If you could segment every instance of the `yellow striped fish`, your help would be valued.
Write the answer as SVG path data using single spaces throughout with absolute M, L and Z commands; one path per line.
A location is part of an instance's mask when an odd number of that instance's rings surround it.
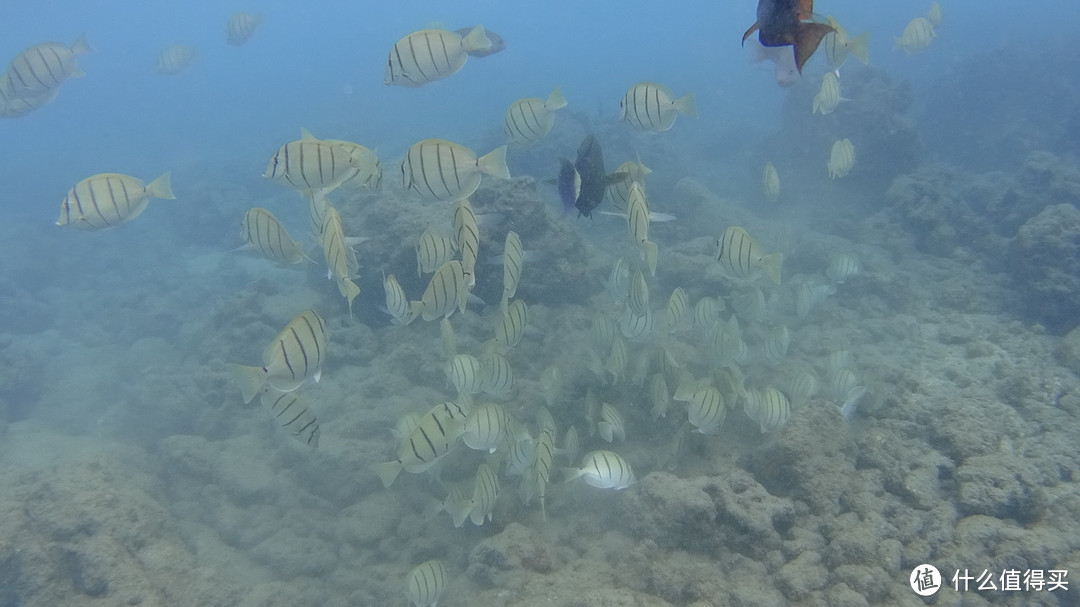
M 186 69 L 194 60 L 198 54 L 194 47 L 183 45 L 173 45 L 162 50 L 157 59 L 156 67 L 156 71 L 161 74 L 168 75 L 174 75 Z
M 393 324 L 402 325 L 409 325 L 420 313 L 420 302 L 410 302 L 403 289 L 394 276 L 395 275 L 385 275 L 383 280 L 387 312 L 391 315 Z
M 452 218 L 455 248 L 461 253 L 461 263 L 470 288 L 475 284 L 475 268 L 480 238 L 478 225 L 471 205 L 467 199 L 463 199 L 456 202 L 453 208 L 453 214 Z
M 314 413 L 295 392 L 279 393 L 275 391 L 264 391 L 261 397 L 262 404 L 269 409 L 281 427 L 289 432 L 297 440 L 317 450 L 320 434 L 320 429 L 318 421 Z
M 412 473 L 420 473 L 427 470 L 456 445 L 464 430 L 464 421 L 468 412 L 456 403 L 447 401 L 437 405 L 421 418 L 420 422 L 405 441 L 398 448 L 396 460 L 370 465 L 371 470 L 377 474 L 384 487 L 389 487 L 402 470 Z
M 539 498 L 543 520 L 546 521 L 546 508 L 545 504 L 546 488 L 550 478 L 551 469 L 554 459 L 554 446 L 555 440 L 552 429 L 543 429 L 534 443 L 533 450 L 533 456 L 529 465 L 524 472 L 520 487 L 520 491 L 523 502 L 528 505 L 533 498 Z
M 786 422 L 790 416 L 791 412 L 789 400 L 782 392 L 772 387 L 767 387 L 758 402 L 757 417 L 762 434 L 779 430 Z
M 443 234 L 434 228 L 429 228 L 422 233 L 416 244 L 417 268 L 418 276 L 436 271 L 441 266 L 453 258 L 455 245 L 453 239 Z
M 687 307 L 687 295 L 684 289 L 680 287 L 676 287 L 669 297 L 668 304 L 665 311 L 664 326 L 669 333 L 673 333 L 679 325 L 683 318 Z
M 411 607 L 435 607 L 449 584 L 449 572 L 441 560 L 434 559 L 423 563 L 412 569 L 406 578 L 405 595 Z
M 604 365 L 604 370 L 611 374 L 611 380 L 614 384 L 622 374 L 623 376 L 628 360 L 628 355 L 626 342 L 620 336 L 614 336 L 609 353 Z
M 789 380 L 789 391 L 792 406 L 797 407 L 807 402 L 817 394 L 819 387 L 818 377 L 812 372 L 808 370 L 800 370 Z
M 266 258 L 277 263 L 288 264 L 302 263 L 306 257 L 303 251 L 303 245 L 291 237 L 273 214 L 264 208 L 254 207 L 247 211 L 242 221 L 241 237 L 245 244 L 250 246 Z
M 353 142 L 345 140 L 329 139 L 322 139 L 321 141 L 341 147 L 349 152 L 351 160 L 351 173 L 342 180 L 339 185 L 343 187 L 351 187 L 355 188 L 366 187 L 376 192 L 379 188 L 382 178 L 381 162 L 375 151 Z M 319 140 L 306 129 L 301 128 L 301 140 Z
M 425 321 L 429 321 L 442 317 L 450 318 L 456 309 L 465 312 L 468 294 L 468 283 L 460 260 L 452 260 L 442 265 L 433 275 L 421 299 L 422 316 Z
M 36 45 L 22 51 L 10 63 L 5 77 L 2 81 L 2 96 L 7 98 L 40 99 L 56 91 L 61 84 L 69 78 L 85 75 L 76 63 L 76 56 L 94 51 L 82 36 L 69 47 L 61 43 L 49 42 Z
M 724 308 L 722 301 L 714 297 L 705 296 L 699 299 L 696 303 L 694 309 L 694 325 L 697 330 L 710 330 L 720 319 L 720 314 Z
M 9 74 L 5 72 L 0 78 L 0 118 L 16 118 L 27 114 L 49 103 L 58 95 L 59 89 L 53 90 L 37 97 L 28 97 L 24 98 L 8 97 L 4 90 L 10 90 L 9 79 Z
M 593 320 L 590 334 L 592 346 L 594 350 L 598 355 L 603 356 L 609 355 L 615 336 L 615 325 L 613 321 L 606 316 L 598 314 Z
M 431 82 L 445 78 L 460 70 L 465 65 L 469 51 L 480 51 L 492 48 L 492 43 L 482 26 L 476 26 L 464 37 L 456 32 L 440 29 L 427 29 L 410 33 L 396 42 L 389 53 L 384 80 L 384 84 L 410 87 L 418 87 Z
M 641 341 L 648 337 L 653 331 L 654 327 L 654 317 L 651 309 L 646 308 L 644 314 L 640 316 L 636 315 L 628 308 L 618 321 L 620 331 L 624 337 L 633 341 Z M 641 381 L 645 378 L 640 377 Z
M 933 27 L 937 27 L 940 26 L 943 20 L 943 11 L 938 1 L 933 1 L 926 17 Z M 864 59 L 863 63 L 867 63 Z
M 60 216 L 56 224 L 62 227 L 68 226 L 87 231 L 106 230 L 133 219 L 144 211 L 151 198 L 175 199 L 171 187 L 170 173 L 166 172 L 149 184 L 145 184 L 140 180 L 127 175 L 112 173 L 98 174 L 79 181 L 67 194 L 62 202 Z
M 624 257 L 620 257 L 615 260 L 605 286 L 614 304 L 618 305 L 623 303 L 627 297 L 628 293 L 630 272 Z
M 651 275 L 655 276 L 658 252 L 656 244 L 648 240 L 649 222 L 649 212 L 648 205 L 644 190 L 640 184 L 631 183 L 627 203 L 627 219 L 629 232 L 634 242 L 641 247 L 641 258 L 646 262 Z
M 310 379 L 319 380 L 326 354 L 328 339 L 325 321 L 314 310 L 306 310 L 291 321 L 271 342 L 264 350 L 261 367 L 255 366 L 233 365 L 233 371 L 240 385 L 245 404 L 267 386 L 280 392 L 291 392 Z
M 654 373 L 650 379 L 649 388 L 650 399 L 653 405 L 650 411 L 653 421 L 661 417 L 665 417 L 671 402 L 671 394 L 663 373 Z
M 478 467 L 474 482 L 474 490 L 469 517 L 474 525 L 479 526 L 483 524 L 485 520 L 492 520 L 494 507 L 500 490 L 500 485 L 497 477 L 493 470 L 482 462 Z
M 506 163 L 506 145 L 501 146 L 478 159 L 476 153 L 463 145 L 440 139 L 426 139 L 412 145 L 401 164 L 402 182 L 404 188 L 416 192 L 422 199 L 430 201 L 454 201 L 466 198 L 477 190 L 483 173 L 502 179 L 509 179 L 510 175 Z
M 748 280 L 754 277 L 759 270 L 776 284 L 780 284 L 780 272 L 783 255 L 779 253 L 766 255 L 761 252 L 760 247 L 748 233 L 740 226 L 731 226 L 725 230 L 721 237 L 717 241 L 717 251 L 716 258 L 727 275 L 737 279 Z
M 360 288 L 351 279 L 358 269 L 358 263 L 353 250 L 347 243 L 343 231 L 339 214 L 334 207 L 328 206 L 326 210 L 320 238 L 320 242 L 328 268 L 327 277 L 335 281 L 342 296 L 346 298 L 348 303 L 350 316 L 352 316 L 352 302 L 360 292 Z
M 773 201 L 778 199 L 780 192 L 780 181 L 778 172 L 772 162 L 767 162 L 763 170 L 761 183 L 763 193 L 768 200 Z
M 648 285 L 643 275 L 640 270 L 635 270 L 630 279 L 627 302 L 628 308 L 635 316 L 644 316 L 649 309 L 649 296 Z
M 615 174 L 626 173 L 630 178 L 619 180 L 607 188 L 606 195 L 616 210 L 625 212 L 629 198 L 631 184 L 638 183 L 643 189 L 645 185 L 645 176 L 653 172 L 649 168 L 642 164 L 640 159 L 625 162 L 616 169 Z
M 845 138 L 834 142 L 831 149 L 829 158 L 827 165 L 828 172 L 831 179 L 841 178 L 849 174 L 855 162 L 855 152 L 854 147 L 850 139 Z
M 555 118 L 554 112 L 568 105 L 558 86 L 551 93 L 546 100 L 538 98 L 524 98 L 514 102 L 508 109 L 505 116 L 504 125 L 505 133 L 512 143 L 529 144 L 536 142 L 546 136 L 553 126 Z
M 860 265 L 858 259 L 851 255 L 845 254 L 840 254 L 832 257 L 829 267 L 825 272 L 826 276 L 835 283 L 843 283 L 847 278 L 859 274 L 860 270 Z
M 688 401 L 688 420 L 698 433 L 709 435 L 717 433 L 726 416 L 726 408 L 723 396 L 717 389 L 709 385 L 704 385 L 695 390 Z
M 263 23 L 263 17 L 242 12 L 237 12 L 231 16 L 226 25 L 226 40 L 228 44 L 236 46 L 244 44 L 250 39 L 257 27 Z
M 446 363 L 446 376 L 462 398 L 482 391 L 481 377 L 482 369 L 480 360 L 470 354 L 457 354 Z
M 508 360 L 500 354 L 492 352 L 486 354 L 481 362 L 481 371 L 479 384 L 481 391 L 495 395 L 507 395 L 513 391 L 515 384 L 515 377 L 511 366 Z
M 821 45 L 824 49 L 829 65 L 832 69 L 839 69 L 852 54 L 863 64 L 868 64 L 868 31 L 852 38 L 843 26 L 832 16 L 827 16 L 827 23 L 834 29 L 822 38 Z
M 514 297 L 521 277 L 524 259 L 524 252 L 520 238 L 517 233 L 511 230 L 507 234 L 504 245 L 503 262 L 503 295 L 501 303 L 501 307 L 505 309 L 510 299 Z
M 588 485 L 599 488 L 621 490 L 636 484 L 636 479 L 629 463 L 621 456 L 614 452 L 605 450 L 596 450 L 585 455 L 580 468 L 564 468 L 563 473 L 566 483 L 582 477 Z
M 839 77 L 837 71 L 830 71 L 825 73 L 819 89 L 812 102 L 812 113 L 820 113 L 824 115 L 832 113 L 836 108 L 841 100 Z
M 936 36 L 933 25 L 927 17 L 919 17 L 912 20 L 905 28 L 900 36 L 894 38 L 894 48 L 900 48 L 904 49 L 906 53 L 911 54 L 923 51 L 928 47 Z
M 622 100 L 619 119 L 627 122 L 636 129 L 653 132 L 662 132 L 671 128 L 678 113 L 682 113 L 692 117 L 697 117 L 696 104 L 692 93 L 676 99 L 672 91 L 665 86 L 651 82 L 641 82 L 630 87 Z
M 466 418 L 464 432 L 462 436 L 464 444 L 472 449 L 493 453 L 504 442 L 504 433 L 508 431 L 509 422 L 508 417 L 502 405 L 495 403 L 485 403 L 472 409 Z
M 310 233 L 319 241 L 321 241 L 322 226 L 325 220 L 326 209 L 331 206 L 324 191 L 316 190 L 309 190 L 301 193 L 308 203 L 307 205 Z
M 507 351 L 517 345 L 520 341 L 528 322 L 528 308 L 524 300 L 515 300 L 500 312 L 499 319 L 496 325 L 494 341 L 497 348 L 503 352 Z
M 762 346 L 763 357 L 766 363 L 770 366 L 779 366 L 785 358 L 790 344 L 790 333 L 786 325 L 781 324 L 773 327 L 768 333 Z
M 599 417 L 596 423 L 597 432 L 606 442 L 624 441 L 626 436 L 625 425 L 623 418 L 616 408 L 610 404 L 605 402 L 600 405 Z
M 361 154 L 337 143 L 321 140 L 305 138 L 283 144 L 270 160 L 262 177 L 299 191 L 318 190 L 330 191 L 339 186 L 343 181 L 356 175 L 357 171 L 372 171 L 373 158 L 371 154 Z

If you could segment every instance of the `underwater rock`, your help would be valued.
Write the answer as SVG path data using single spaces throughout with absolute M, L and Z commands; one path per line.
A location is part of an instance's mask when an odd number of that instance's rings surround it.
M 1025 524 L 1037 522 L 1046 513 L 1047 497 L 1044 490 L 1038 484 L 1040 475 L 1037 469 L 1023 459 L 1010 455 L 990 455 L 973 458 L 963 463 L 957 470 L 955 475 L 958 491 L 958 502 L 962 513 L 970 515 L 981 514 L 1001 519 L 1008 518 Z
M 466 572 L 471 579 L 478 583 L 501 587 L 511 587 L 513 578 L 530 572 L 541 573 L 550 573 L 558 567 L 558 558 L 553 547 L 536 532 L 520 523 L 511 522 L 500 533 L 479 542 L 469 555 L 469 565 Z
M 1020 299 L 1018 312 L 1025 317 L 1042 323 L 1051 331 L 1062 333 L 1075 327 L 1080 320 L 1077 304 L 1080 299 L 1080 210 L 1072 204 L 1054 204 L 1047 207 L 1020 227 L 1009 251 L 1009 263 L 1006 268 L 1015 282 Z
M 640 480 L 635 490 L 619 502 L 619 509 L 633 536 L 646 538 L 665 548 L 678 548 L 708 552 L 715 543 L 717 509 L 712 498 L 702 487 L 712 482 L 707 476 L 683 480 L 667 472 L 653 472 Z

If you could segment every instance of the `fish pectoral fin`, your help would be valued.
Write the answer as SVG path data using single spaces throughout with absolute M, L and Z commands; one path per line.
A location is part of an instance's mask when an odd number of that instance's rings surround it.
M 749 29 L 745 31 L 742 37 L 741 44 L 744 44 L 746 39 L 747 39 L 755 32 L 759 29 L 759 25 L 756 21 Z
M 622 171 L 608 175 L 603 178 L 603 184 L 605 188 L 615 184 L 625 182 L 631 178 L 630 172 Z

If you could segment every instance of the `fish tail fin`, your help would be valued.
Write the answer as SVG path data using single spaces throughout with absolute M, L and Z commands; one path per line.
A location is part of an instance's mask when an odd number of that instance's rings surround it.
M 656 267 L 658 255 L 658 248 L 655 242 L 645 240 L 642 244 L 641 254 L 643 259 L 648 267 L 651 276 L 655 276 Z
M 88 42 L 84 33 L 79 36 L 79 37 L 72 45 L 70 49 L 73 55 L 85 54 L 94 52 L 95 50 Z
M 267 377 L 265 370 L 261 367 L 249 366 L 235 364 L 231 366 L 231 371 L 233 375 L 240 387 L 245 403 L 250 403 L 255 397 L 264 387 L 266 383 Z
M 350 316 L 350 319 L 352 316 L 352 305 L 353 301 L 360 293 L 360 287 L 347 277 L 340 278 L 340 280 L 338 285 L 342 295 L 347 298 Z
M 379 160 L 376 154 L 370 150 L 364 149 L 362 150 L 354 150 L 350 157 L 349 164 L 360 171 L 365 175 L 370 175 L 377 172 Z
M 804 65 L 817 49 L 823 37 L 827 34 L 836 30 L 832 26 L 822 23 L 799 23 L 795 35 L 795 41 L 794 46 L 795 52 L 796 66 L 800 74 Z
M 175 199 L 171 186 L 171 172 L 168 171 L 163 174 L 151 182 L 147 187 L 147 192 L 152 198 L 167 199 Z
M 576 468 L 566 467 L 562 467 L 561 471 L 564 478 L 564 483 L 568 483 L 573 481 L 583 476 L 584 472 L 583 470 Z
M 850 46 L 851 54 L 856 57 L 859 61 L 865 65 L 868 64 L 868 46 L 869 32 L 865 32 L 850 40 Z
M 474 510 L 474 505 L 473 500 L 462 500 L 446 505 L 445 508 L 452 516 L 454 527 L 459 528 L 463 525 L 465 521 Z
M 506 162 L 506 155 L 507 145 L 502 145 L 478 159 L 477 165 L 481 172 L 503 179 L 510 179 L 510 174 Z
M 315 141 L 318 139 L 305 127 L 301 127 L 300 136 L 301 140 L 311 141 Z
M 548 110 L 557 110 L 565 107 L 567 103 L 559 87 L 555 87 L 546 100 L 545 105 Z
M 691 117 L 697 117 L 696 101 L 693 93 L 689 93 L 674 100 L 673 105 L 675 110 Z
M 462 46 L 467 51 L 478 51 L 491 49 L 493 45 L 492 41 L 487 36 L 486 31 L 482 25 L 476 25 L 462 40 Z
M 781 267 L 783 256 L 781 253 L 775 253 L 763 256 L 761 260 L 761 267 L 768 278 L 778 285 L 781 283 Z
M 370 469 L 378 476 L 384 488 L 389 488 L 393 483 L 403 468 L 401 461 L 392 461 L 390 462 L 378 463 L 370 465 Z
M 470 272 L 466 276 L 467 279 L 461 282 L 458 286 L 458 291 L 457 295 L 458 299 L 458 308 L 461 313 L 465 313 L 467 303 L 469 296 L 469 290 L 475 283 L 475 278 L 474 273 Z

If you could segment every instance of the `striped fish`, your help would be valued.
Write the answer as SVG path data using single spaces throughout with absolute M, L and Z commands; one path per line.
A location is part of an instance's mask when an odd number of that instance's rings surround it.
M 515 296 L 520 281 L 524 259 L 524 252 L 520 238 L 517 233 L 511 230 L 507 234 L 504 245 L 503 262 L 503 295 L 501 303 L 501 308 L 506 309 L 509 300 Z
M 832 113 L 837 107 L 842 99 L 840 89 L 839 76 L 836 71 L 830 71 L 825 73 L 819 89 L 812 101 L 812 113 L 819 113 L 823 115 Z
M 532 144 L 546 136 L 553 126 L 555 118 L 554 112 L 568 105 L 557 86 L 551 93 L 546 100 L 538 98 L 523 98 L 513 103 L 508 109 L 505 116 L 504 129 L 507 136 L 512 143 L 527 144 Z
M 616 210 L 626 212 L 631 185 L 637 182 L 643 189 L 645 185 L 645 176 L 653 172 L 649 168 L 642 164 L 640 159 L 625 162 L 616 169 L 615 174 L 624 173 L 628 175 L 629 179 L 618 180 L 607 188 L 606 195 Z
M 423 416 L 418 413 L 412 412 L 404 414 L 400 417 L 391 432 L 399 448 L 401 444 L 405 441 L 418 426 Z
M 590 334 L 591 341 L 594 352 L 601 356 L 605 356 L 610 353 L 615 337 L 615 323 L 607 316 L 599 314 L 593 318 Z
M 907 54 L 912 54 L 926 50 L 936 36 L 933 25 L 927 17 L 918 17 L 909 22 L 899 37 L 894 37 L 894 48 L 903 48 Z
M 620 317 L 618 322 L 620 331 L 625 338 L 634 341 L 642 341 L 652 334 L 654 327 L 654 316 L 651 309 L 645 307 L 645 313 L 640 316 L 635 315 L 628 307 L 624 314 Z
M 250 246 L 266 258 L 277 263 L 288 264 L 300 263 L 306 259 L 302 244 L 292 238 L 274 215 L 264 208 L 254 207 L 247 211 L 242 221 L 241 238 L 245 244 Z
M 832 16 L 827 16 L 827 23 L 834 29 L 822 38 L 821 45 L 824 49 L 829 65 L 833 69 L 839 69 L 849 57 L 853 55 L 864 64 L 868 64 L 868 31 L 852 38 L 843 26 Z M 934 2 L 931 7 L 931 12 L 938 3 Z
M 788 385 L 788 392 L 791 396 L 791 402 L 792 406 L 797 407 L 807 402 L 818 392 L 819 384 L 817 376 L 809 370 L 803 370 L 796 373 L 791 379 Z
M 619 256 L 615 261 L 606 284 L 606 287 L 613 303 L 619 305 L 625 301 L 628 295 L 630 271 L 624 258 Z
M 625 425 L 623 418 L 616 408 L 610 404 L 605 402 L 601 404 L 598 421 L 597 419 L 596 425 L 598 434 L 607 442 L 624 441 L 626 436 Z
M 748 356 L 748 349 L 742 337 L 737 319 L 733 314 L 727 322 L 719 322 L 715 324 L 709 336 L 710 353 L 717 364 L 722 366 L 744 364 Z
M 127 175 L 112 173 L 98 174 L 79 181 L 67 194 L 62 202 L 60 216 L 56 224 L 62 227 L 68 226 L 87 231 L 105 230 L 134 219 L 144 211 L 151 198 L 175 199 L 171 187 L 170 173 L 166 172 L 149 184 L 145 184 L 140 180 Z
M 732 308 L 736 316 L 747 322 L 759 322 L 763 320 L 766 312 L 766 301 L 764 293 L 761 288 L 754 286 L 750 286 L 749 288 L 741 289 L 735 292 L 731 297 Z
M 768 333 L 762 346 L 762 350 L 764 361 L 770 366 L 779 366 L 785 358 L 790 344 L 790 333 L 786 326 L 781 324 L 773 327 Z
M 502 405 L 495 403 L 485 403 L 472 409 L 465 420 L 463 441 L 469 448 L 492 453 L 504 442 L 504 433 L 508 431 L 509 422 L 508 417 Z
M 450 318 L 456 309 L 465 312 L 468 293 L 468 285 L 461 261 L 457 260 L 452 260 L 439 267 L 432 277 L 421 299 L 422 318 L 426 321 L 430 321 L 441 317 Z
M 926 17 L 932 26 L 936 28 L 940 26 L 943 20 L 943 12 L 939 3 L 935 0 L 928 10 Z M 866 63 L 866 59 L 860 59 L 865 63 Z
M 320 237 L 320 242 L 328 268 L 327 277 L 335 281 L 339 289 L 340 294 L 346 298 L 348 303 L 350 316 L 352 316 L 352 302 L 360 292 L 360 288 L 350 278 L 355 275 L 359 266 L 354 252 L 347 242 L 342 228 L 340 216 L 335 208 L 328 205 L 325 214 Z
M 331 205 L 327 198 L 325 192 L 318 190 L 308 190 L 301 193 L 307 202 L 307 206 L 310 232 L 316 239 L 321 242 L 322 227 L 325 220 L 326 210 Z
M 688 420 L 698 433 L 709 435 L 717 433 L 726 416 L 726 408 L 723 396 L 717 389 L 710 385 L 701 386 L 692 394 L 688 403 Z
M 524 300 L 515 300 L 499 313 L 499 319 L 496 324 L 494 342 L 498 349 L 504 352 L 514 347 L 520 342 L 528 322 L 528 308 Z
M 665 86 L 650 82 L 641 82 L 630 87 L 622 100 L 619 119 L 627 122 L 636 129 L 652 132 L 662 132 L 671 128 L 678 113 L 682 113 L 692 117 L 697 117 L 696 104 L 692 93 L 676 99 L 672 91 Z
M 449 584 L 449 572 L 441 560 L 436 559 L 427 561 L 417 566 L 410 571 L 406 579 L 405 590 L 406 597 L 411 607 L 435 607 Z
M 683 318 L 687 307 L 687 295 L 684 289 L 680 287 L 676 287 L 669 297 L 668 304 L 665 310 L 664 322 L 664 326 L 669 333 L 673 333 L 679 325 Z
M 325 321 L 314 310 L 306 310 L 291 321 L 271 342 L 264 350 L 261 367 L 255 366 L 233 365 L 233 371 L 240 385 L 245 404 L 249 402 L 267 386 L 280 392 L 291 392 L 309 380 L 319 381 L 326 354 L 328 339 Z
M 721 237 L 717 241 L 717 251 L 716 258 L 724 272 L 729 276 L 736 279 L 748 280 L 754 277 L 759 270 L 776 284 L 780 284 L 780 272 L 783 255 L 779 253 L 766 255 L 761 252 L 760 247 L 748 233 L 740 226 L 731 226 L 725 230 Z
M 468 517 L 474 525 L 479 526 L 486 520 L 491 520 L 495 504 L 500 490 L 500 486 L 497 476 L 487 464 L 481 463 L 477 469 L 474 481 L 473 495 L 471 499 L 462 501 L 450 507 L 455 527 L 460 527 Z
M 786 422 L 790 416 L 791 412 L 789 400 L 782 392 L 769 386 L 762 394 L 757 406 L 757 419 L 762 433 L 769 433 L 780 429 Z
M 611 380 L 614 384 L 622 374 L 623 376 L 628 360 L 628 354 L 626 342 L 620 336 L 615 336 L 612 341 L 610 351 L 604 365 L 604 370 L 611 374 Z
M 831 149 L 827 167 L 830 179 L 834 179 L 841 178 L 849 174 L 855 162 L 855 152 L 854 147 L 850 139 L 846 139 L 834 141 Z
M 59 89 L 55 89 L 37 97 L 8 97 L 4 90 L 10 90 L 9 80 L 11 76 L 6 72 L 0 76 L 0 118 L 17 118 L 36 110 L 52 101 L 59 94 Z
M 504 433 L 506 450 L 506 456 L 503 461 L 505 465 L 504 472 L 510 476 L 516 476 L 523 475 L 533 458 L 534 452 L 534 441 L 520 424 L 511 418 L 509 432 Z
M 580 450 L 580 438 L 575 426 L 571 425 L 564 435 L 563 446 L 558 454 L 563 455 L 571 465 L 575 461 Z
M 300 139 L 282 145 L 270 160 L 262 177 L 299 191 L 318 190 L 331 191 L 347 179 L 354 177 L 358 171 L 372 172 L 375 159 L 372 154 L 362 154 L 345 146 L 328 141 L 313 139 Z
M 649 384 L 649 389 L 650 399 L 653 405 L 650 411 L 653 421 L 661 417 L 665 417 L 671 402 L 671 394 L 663 373 L 656 373 L 651 376 Z
M 242 12 L 237 12 L 230 17 L 226 25 L 226 40 L 228 44 L 236 46 L 244 44 L 250 39 L 257 27 L 263 23 L 263 17 Z
M 643 187 L 636 183 L 631 183 L 627 203 L 627 219 L 629 232 L 633 240 L 641 249 L 641 258 L 646 262 L 651 275 L 655 275 L 658 252 L 656 244 L 648 240 L 648 236 L 650 216 L 647 201 Z
M 420 235 L 416 245 L 417 267 L 418 276 L 436 271 L 441 266 L 453 258 L 455 245 L 453 239 L 443 234 L 434 228 L 429 228 Z
M 396 460 L 370 465 L 371 470 L 377 474 L 384 487 L 389 487 L 402 470 L 412 473 L 422 473 L 430 468 L 456 445 L 464 430 L 464 421 L 467 416 L 467 411 L 456 403 L 447 401 L 437 405 L 422 417 L 419 423 L 406 440 L 399 446 Z
M 515 386 L 515 377 L 511 366 L 508 360 L 500 354 L 492 352 L 484 356 L 481 362 L 480 387 L 481 391 L 498 396 L 507 395 L 513 391 Z
M 832 257 L 829 266 L 825 272 L 826 276 L 835 283 L 843 283 L 847 278 L 859 274 L 860 270 L 860 265 L 858 259 L 851 255 L 845 254 L 840 254 Z
M 780 189 L 780 182 L 778 172 L 772 162 L 767 162 L 762 173 L 761 183 L 764 196 L 771 201 L 775 201 L 779 197 Z
M 711 330 L 720 320 L 720 314 L 724 309 L 724 304 L 718 298 L 706 296 L 699 299 L 696 303 L 694 309 L 694 327 L 698 330 Z
M 536 409 L 535 420 L 538 429 L 542 431 L 546 429 L 552 432 L 553 436 L 557 436 L 557 425 L 553 416 L 548 408 L 544 406 L 541 406 Z
M 453 240 L 456 250 L 460 252 L 462 267 L 467 278 L 470 289 L 475 283 L 475 268 L 480 238 L 478 224 L 471 205 L 467 199 L 456 201 L 453 210 L 452 220 L 453 226 Z
M 851 368 L 845 367 L 841 367 L 830 373 L 829 380 L 831 389 L 834 396 L 838 399 L 843 400 L 848 399 L 855 390 L 861 387 L 858 376 Z
M 480 360 L 470 354 L 457 354 L 446 363 L 446 375 L 448 379 L 462 397 L 481 392 L 483 388 L 481 383 L 482 369 Z
M 427 29 L 410 33 L 396 42 L 389 53 L 384 80 L 384 84 L 411 87 L 418 87 L 431 82 L 445 78 L 460 70 L 465 65 L 469 51 L 480 51 L 492 48 L 492 43 L 482 26 L 476 26 L 465 36 L 443 29 Z
M 381 162 L 375 151 L 350 141 L 333 139 L 321 139 L 326 143 L 339 146 L 348 151 L 352 160 L 351 167 L 351 173 L 340 182 L 340 187 L 350 187 L 354 188 L 365 187 L 373 191 L 379 190 L 382 178 Z M 319 140 L 306 129 L 301 128 L 301 140 Z
M 384 276 L 383 282 L 385 294 L 385 301 L 387 312 L 391 315 L 393 324 L 402 325 L 409 325 L 420 313 L 420 302 L 410 302 L 403 289 L 393 274 Z
M 583 477 L 587 484 L 596 488 L 621 490 L 636 484 L 636 479 L 629 463 L 621 456 L 614 452 L 606 450 L 597 450 L 584 455 L 580 468 L 564 468 L 563 472 L 566 483 Z
M 51 42 L 36 45 L 22 51 L 12 60 L 2 81 L 2 96 L 6 98 L 33 99 L 40 99 L 54 93 L 64 81 L 72 77 L 80 77 L 85 75 L 76 62 L 76 56 L 94 51 L 84 37 L 80 36 L 70 47 L 61 43 Z
M 320 434 L 319 423 L 314 413 L 295 392 L 280 393 L 268 390 L 263 392 L 261 399 L 262 404 L 269 409 L 281 427 L 288 431 L 297 440 L 317 450 Z
M 194 60 L 198 54 L 194 47 L 183 45 L 173 45 L 162 50 L 157 59 L 156 67 L 156 71 L 161 74 L 168 75 L 174 75 L 186 69 Z
M 476 191 L 481 181 L 482 173 L 503 179 L 509 179 L 510 175 L 506 163 L 506 146 L 501 146 L 478 159 L 475 152 L 465 146 L 441 139 L 426 139 L 412 145 L 401 164 L 402 184 L 405 189 L 412 190 L 426 201 L 454 201 L 466 198 Z
M 520 487 L 521 499 L 527 506 L 534 498 L 538 498 L 541 506 L 542 518 L 546 522 L 546 508 L 545 504 L 546 488 L 550 478 L 551 468 L 554 460 L 555 440 L 553 431 L 549 429 L 543 429 L 540 433 L 533 446 L 533 456 L 529 465 L 524 472 Z
M 539 384 L 547 405 L 551 406 L 560 399 L 562 388 L 562 374 L 559 367 L 555 364 L 550 364 L 541 374 L 539 380 Z
M 628 291 L 627 305 L 630 312 L 636 316 L 643 316 L 649 309 L 649 296 L 648 285 L 641 271 L 635 270 L 630 279 Z
M 825 367 L 828 375 L 833 375 L 841 369 L 853 366 L 855 362 L 851 351 L 845 348 L 840 348 L 831 352 L 826 356 Z

